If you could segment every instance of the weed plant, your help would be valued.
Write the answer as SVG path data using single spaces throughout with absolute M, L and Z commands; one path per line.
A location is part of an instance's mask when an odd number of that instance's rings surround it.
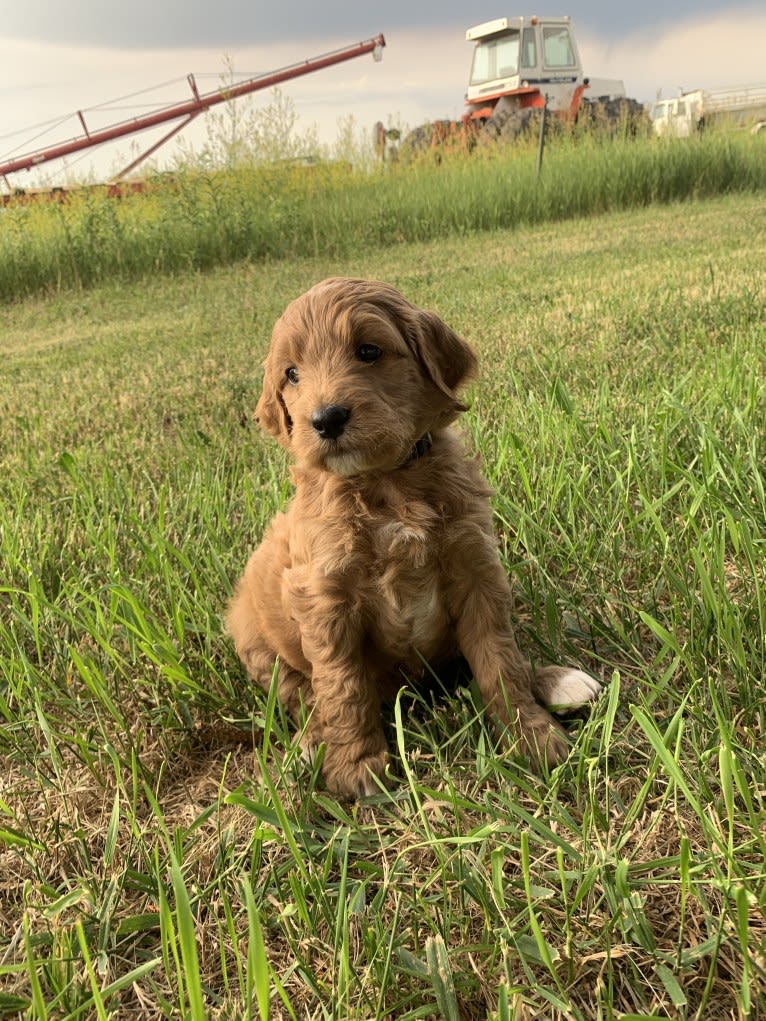
M 763 691 L 766 621 L 766 219 L 760 195 L 731 197 L 470 236 L 313 257 L 118 282 L 7 305 L 0 316 L 0 1017 L 36 1019 L 461 1019 L 587 1021 L 594 1019 L 755 1019 L 766 1016 L 766 774 Z M 387 718 L 394 773 L 391 789 L 356 805 L 336 801 L 306 763 L 279 706 L 251 688 L 223 632 L 222 615 L 232 580 L 290 490 L 284 457 L 251 421 L 271 324 L 288 299 L 330 272 L 389 279 L 417 303 L 434 308 L 478 349 L 482 368 L 464 423 L 492 481 L 499 548 L 517 594 L 515 625 L 530 655 L 583 666 L 604 681 L 604 694 L 591 711 L 569 723 L 573 748 L 568 762 L 542 778 L 493 745 L 471 687 L 403 694 Z M 479 168 L 429 168 L 422 180 L 478 182 Z M 183 190 L 135 205 L 162 221 L 165 201 L 182 204 Z M 632 150 L 657 166 L 684 150 Z M 404 174 L 377 184 L 406 198 Z
M 171 180 L 157 179 L 144 194 L 110 200 L 104 191 L 90 190 L 59 203 L 12 204 L 0 212 L 0 301 L 13 301 L 35 293 L 87 288 L 101 281 L 146 279 L 157 274 L 201 270 L 238 262 L 303 257 L 348 258 L 357 253 L 409 242 L 426 241 L 593 215 L 616 210 L 737 192 L 759 191 L 766 187 L 765 144 L 763 138 L 712 133 L 695 140 L 609 139 L 594 135 L 554 137 L 546 152 L 542 176 L 536 178 L 534 145 L 484 147 L 471 155 L 435 151 L 408 165 L 369 166 L 357 171 L 346 161 L 305 166 L 275 162 L 216 171 L 180 170 Z

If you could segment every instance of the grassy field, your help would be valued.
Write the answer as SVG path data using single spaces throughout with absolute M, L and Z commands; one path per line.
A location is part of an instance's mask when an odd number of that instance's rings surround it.
M 155 274 L 206 270 L 243 261 L 309 257 L 345 259 L 406 242 L 435 240 L 502 228 L 513 228 L 692 198 L 766 191 L 766 137 L 712 131 L 692 140 L 615 140 L 597 135 L 555 137 L 546 148 L 543 174 L 537 179 L 534 139 L 510 147 L 484 146 L 466 160 L 459 144 L 454 151 L 425 152 L 419 165 L 353 165 L 347 161 L 292 167 L 281 162 L 242 166 L 234 170 L 201 172 L 188 167 L 170 179 L 158 178 L 147 193 L 114 201 L 102 191 L 86 191 L 63 202 L 15 203 L 0 211 L 0 302 L 102 283 L 142 280 Z
M 352 1019 L 755 1019 L 766 1016 L 766 759 L 764 683 L 766 607 L 766 206 L 760 193 L 382 248 L 109 283 L 0 307 L 0 1016 L 29 1018 Z M 389 793 L 352 806 L 335 801 L 300 758 L 279 709 L 250 688 L 222 631 L 222 613 L 233 580 L 288 490 L 284 458 L 251 423 L 271 323 L 290 298 L 330 272 L 381 277 L 440 314 L 478 349 L 482 368 L 465 421 L 491 478 L 500 548 L 515 588 L 517 633 L 531 654 L 581 666 L 603 679 L 605 692 L 591 713 L 572 723 L 570 761 L 544 778 L 494 748 L 471 689 L 406 695 L 390 711 L 389 734 L 398 780 Z

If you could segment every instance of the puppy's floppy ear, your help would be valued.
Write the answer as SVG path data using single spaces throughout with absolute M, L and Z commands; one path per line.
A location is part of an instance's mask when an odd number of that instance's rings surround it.
M 461 338 L 435 313 L 415 306 L 390 285 L 374 284 L 379 292 L 372 299 L 380 303 L 398 326 L 403 337 L 419 364 L 424 376 L 431 381 L 446 400 L 442 422 L 446 424 L 467 408 L 457 397 L 458 389 L 476 374 L 477 360 L 472 348 Z M 366 287 L 374 286 L 367 282 Z
M 283 446 L 289 446 L 292 429 L 292 421 L 289 415 L 282 393 L 285 381 L 277 366 L 272 349 L 264 362 L 264 374 L 262 392 L 255 410 L 255 420 Z
M 434 313 L 426 310 L 416 309 L 418 327 L 415 338 L 416 355 L 429 376 L 439 389 L 452 398 L 458 389 L 475 375 L 477 367 L 477 360 L 472 348 Z

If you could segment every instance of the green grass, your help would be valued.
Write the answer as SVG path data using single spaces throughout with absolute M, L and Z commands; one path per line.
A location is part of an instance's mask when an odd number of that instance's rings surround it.
M 260 262 L 276 258 L 309 257 L 343 259 L 410 241 L 427 241 L 549 222 L 679 200 L 766 189 L 766 143 L 761 136 L 714 133 L 679 143 L 660 139 L 612 140 L 590 136 L 553 138 L 547 146 L 542 176 L 536 177 L 534 144 L 484 148 L 466 159 L 458 152 L 436 162 L 430 153 L 419 166 L 378 166 L 354 173 L 345 162 L 308 167 L 258 166 L 226 172 L 181 171 L 170 183 L 158 181 L 150 192 L 116 201 L 95 190 L 61 203 L 15 204 L 0 212 L 0 303 L 68 288 L 82 289 L 101 282 L 142 280 L 158 274 L 203 270 L 244 260 Z
M 0 1016 L 40 1019 L 127 1018 L 515 1019 L 758 1018 L 765 1014 L 766 802 L 764 666 L 766 622 L 766 217 L 761 196 L 744 195 L 386 248 L 118 282 L 4 306 L 0 337 Z M 271 324 L 290 297 L 336 271 L 388 279 L 419 304 L 434 308 L 478 349 L 482 373 L 465 420 L 492 482 L 500 549 L 515 587 L 518 637 L 532 655 L 580 665 L 603 679 L 606 691 L 591 713 L 572 723 L 572 757 L 546 778 L 495 750 L 471 690 L 405 696 L 390 712 L 388 728 L 398 781 L 389 793 L 356 805 L 337 803 L 302 759 L 279 707 L 250 688 L 223 633 L 222 614 L 232 581 L 289 490 L 284 457 L 250 421 Z

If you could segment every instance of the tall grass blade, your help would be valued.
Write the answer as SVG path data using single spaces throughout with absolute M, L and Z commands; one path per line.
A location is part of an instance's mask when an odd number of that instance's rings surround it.
M 248 925 L 246 1002 L 251 1005 L 254 997 L 257 1004 L 260 1021 L 268 1021 L 270 1010 L 270 968 L 267 956 L 259 914 L 250 883 L 244 879 L 241 886 L 245 902 Z
M 433 987 L 437 1005 L 441 1016 L 446 1021 L 463 1021 L 458 1005 L 453 975 L 446 946 L 443 938 L 439 934 L 427 938 L 425 945 L 425 951 L 429 974 Z
M 172 848 L 168 848 L 170 863 L 171 882 L 174 896 L 175 908 L 174 917 L 177 929 L 177 940 L 180 950 L 184 981 L 192 1021 L 206 1021 L 207 1017 L 204 1004 L 203 985 L 200 969 L 194 918 L 191 908 L 191 903 L 182 872 L 175 854 Z

